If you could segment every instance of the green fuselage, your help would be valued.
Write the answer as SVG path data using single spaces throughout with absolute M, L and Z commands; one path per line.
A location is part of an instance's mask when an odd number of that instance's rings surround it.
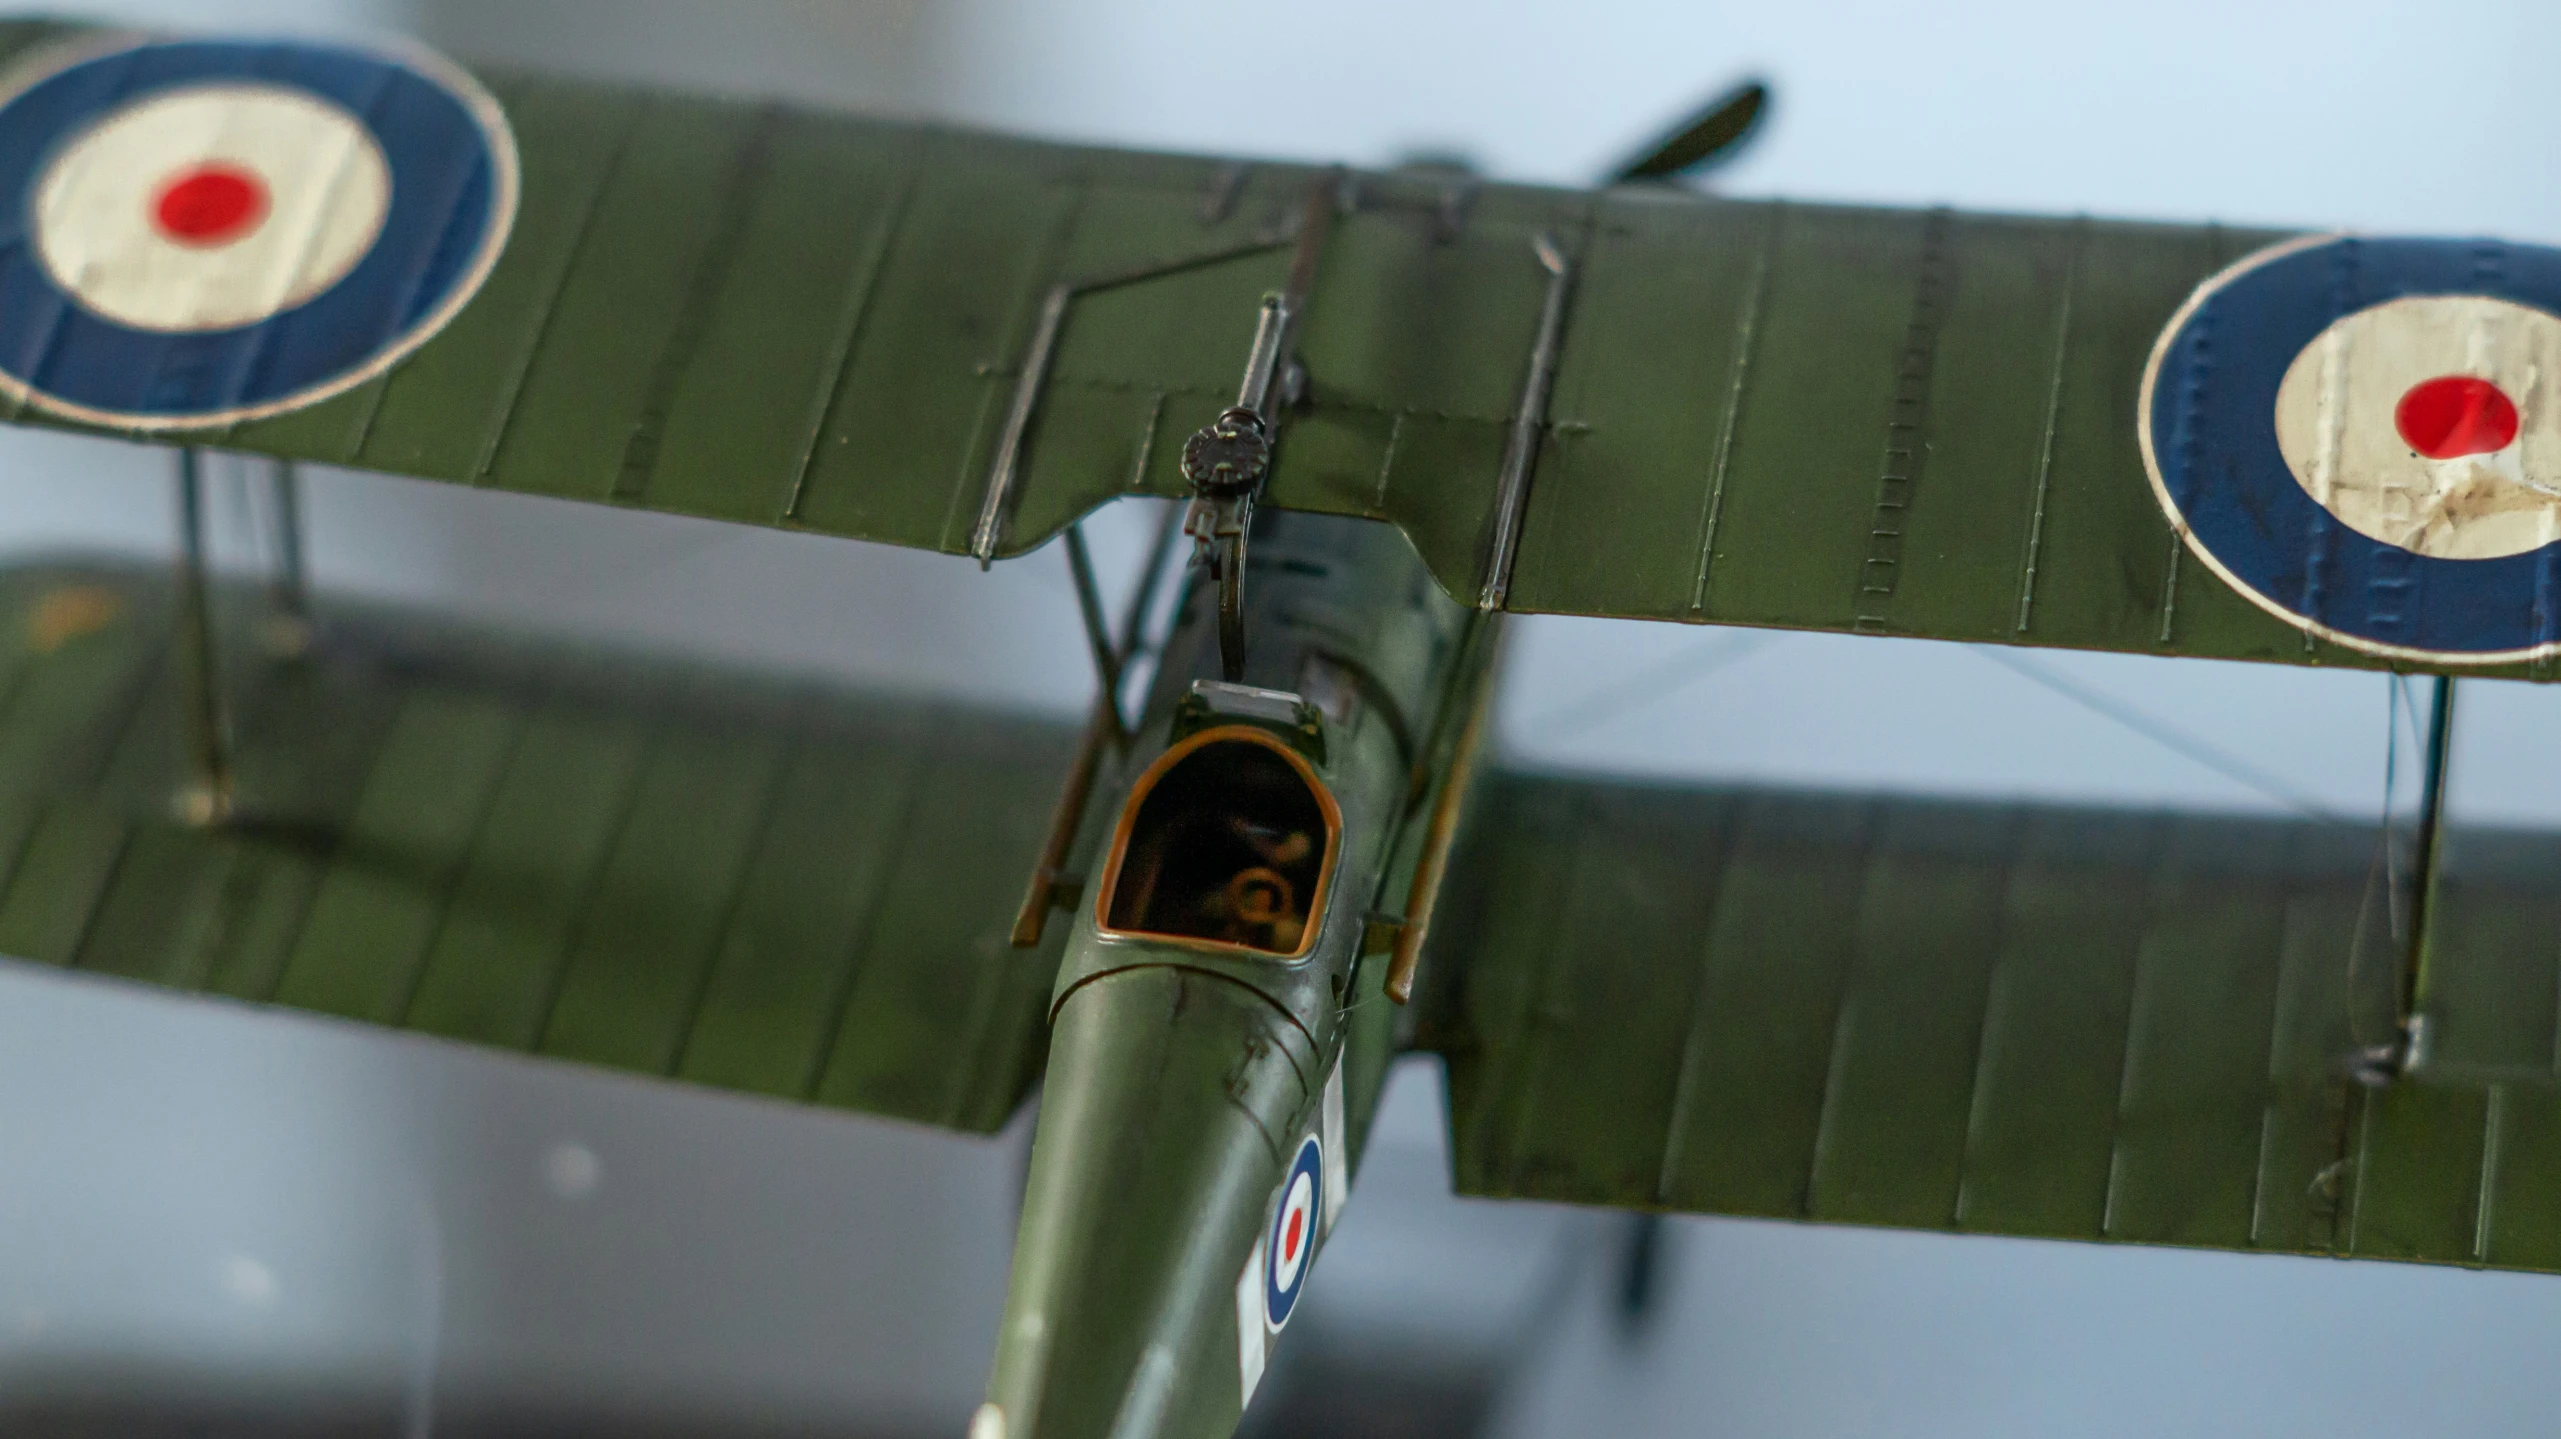
M 1381 992 L 1388 959 L 1372 917 L 1401 909 L 1456 710 L 1477 701 L 1475 617 L 1446 598 L 1398 532 L 1380 524 L 1287 514 L 1257 529 L 1248 569 L 1250 693 L 1212 684 L 1218 672 L 1215 607 L 1204 588 L 1186 597 L 1143 720 L 1118 774 L 1096 791 L 1083 831 L 1090 860 L 1052 1002 L 1053 1036 L 1004 1325 L 974 1439 L 1227 1434 L 1239 1418 L 1356 1164 L 1396 1040 L 1397 1012 Z M 1304 828 L 1310 799 L 1339 813 Z

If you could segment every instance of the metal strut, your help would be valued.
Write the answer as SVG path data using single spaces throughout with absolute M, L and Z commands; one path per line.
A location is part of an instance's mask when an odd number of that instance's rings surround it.
M 2345 1072 L 2362 1085 L 2377 1089 L 2409 1076 L 2426 1062 L 2428 1026 L 2424 1008 L 2430 907 L 2445 854 L 2446 802 L 2455 709 L 2455 684 L 2450 677 L 2438 676 L 2433 684 L 2406 910 L 2401 903 L 2402 882 L 2396 861 L 2397 826 L 2390 811 L 2400 732 L 2402 677 L 2394 677 L 2390 751 L 2386 763 L 2386 806 L 2375 866 L 2348 959 L 2352 995 L 2367 993 L 2356 978 L 2366 947 L 2367 918 L 2380 895 L 2391 953 L 2390 1038 L 2370 1044 L 2358 1034 L 2357 1045 L 2344 1059 Z
M 1460 680 L 1451 693 L 1440 722 L 1443 729 L 1457 726 L 1409 887 L 1405 913 L 1396 927 L 1383 991 L 1400 1007 L 1411 1001 L 1422 956 L 1471 787 L 1491 711 L 1492 686 L 1500 669 L 1501 614 L 1480 612 L 1469 617 L 1459 665 Z M 1440 749 L 1438 740 L 1417 762 L 1426 765 Z M 1424 770 L 1417 768 L 1417 795 Z
M 1497 611 L 1506 605 L 1533 471 L 1546 433 L 1547 408 L 1554 383 L 1563 328 L 1575 278 L 1575 266 L 1552 235 L 1542 233 L 1533 241 L 1533 253 L 1549 279 L 1522 395 L 1517 407 L 1500 474 L 1495 519 L 1478 606 L 1480 610 Z
M 298 656 L 308 647 L 311 634 L 306 554 L 299 471 L 292 461 L 276 460 L 270 471 L 272 566 L 267 589 L 273 610 L 268 639 L 278 652 Z
M 1110 636 L 1099 587 L 1081 523 L 1071 524 L 1066 533 L 1066 551 L 1091 658 L 1095 667 L 1098 692 L 1102 702 L 1097 710 L 1098 721 L 1114 744 L 1123 743 L 1127 731 L 1118 704 L 1126 656 L 1120 653 Z
M 1310 189 L 1296 232 L 1296 243 L 1285 289 L 1263 298 L 1236 403 L 1186 441 L 1180 469 L 1194 494 L 1183 528 L 1195 541 L 1197 562 L 1217 581 L 1222 677 L 1230 683 L 1242 682 L 1246 647 L 1243 590 L 1247 540 L 1255 507 L 1269 476 L 1283 409 L 1304 395 L 1306 380 L 1296 355 L 1298 333 L 1344 183 L 1343 170 L 1327 171 Z
M 1098 689 L 1092 714 L 1051 819 L 1049 830 L 1009 935 L 1016 948 L 1038 947 L 1051 909 L 1073 904 L 1082 893 L 1082 879 L 1067 870 L 1107 750 L 1127 748 L 1131 729 L 1120 708 L 1120 690 L 1133 662 L 1149 647 L 1145 632 L 1176 537 L 1180 511 L 1169 508 L 1153 541 L 1137 589 L 1124 616 L 1117 645 L 1104 641 L 1101 602 L 1080 528 L 1069 530 L 1069 553 L 1097 669 Z
M 2413 887 L 2406 934 L 2399 948 L 2400 966 L 2395 998 L 2398 1032 L 2393 1067 L 2397 1075 L 2405 1075 L 2425 1060 L 2426 1020 L 2421 1008 L 2429 911 L 2444 853 L 2445 793 L 2449 773 L 2456 686 L 2451 676 L 2437 676 L 2433 684 L 2429 734 L 2414 857 Z
M 210 608 L 203 515 L 202 452 L 188 447 L 179 451 L 176 486 L 179 545 L 176 576 L 180 608 L 182 670 L 191 773 L 188 785 L 177 798 L 178 815 L 188 824 L 215 825 L 230 819 L 233 809 L 232 774 L 219 697 L 219 682 Z
M 1292 241 L 1288 233 L 1259 233 L 1243 242 L 1133 269 L 1059 283 L 1047 292 L 1015 384 L 973 529 L 969 553 L 986 569 L 997 556 L 1012 516 L 1023 458 L 1074 301 L 1094 294 L 1215 265 L 1280 248 Z

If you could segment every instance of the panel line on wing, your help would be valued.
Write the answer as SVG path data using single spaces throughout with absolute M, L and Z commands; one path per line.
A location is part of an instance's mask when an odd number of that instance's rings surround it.
M 2504 1147 L 2506 1085 L 2494 1083 L 2486 1087 L 2486 1109 L 2476 1212 L 2471 1256 L 2475 1262 L 2488 1262 L 2494 1234 L 2494 1204 Z
M 2255 1073 L 2265 1083 L 2278 1071 L 2281 1039 L 2285 1016 L 2282 957 L 2294 951 L 2294 937 L 2300 926 L 2301 896 L 2291 895 L 2281 912 L 2277 954 L 2280 958 L 2265 1026 L 2261 1063 Z M 2266 1198 L 2264 1191 L 2269 1181 L 2269 1166 L 2266 1161 L 2267 1113 L 2277 1100 L 2273 1095 L 2260 1105 L 2259 1145 L 2248 1175 L 2247 1227 L 2244 1233 L 2255 1243 Z
M 690 274 L 677 301 L 677 311 L 643 391 L 610 496 L 620 502 L 635 502 L 647 493 L 659 461 L 666 430 L 688 367 L 697 354 L 748 232 L 760 189 L 770 180 L 773 151 L 790 112 L 770 102 L 759 107 L 722 174 L 720 188 L 706 200 L 716 218 L 693 261 Z
M 888 208 L 873 229 L 862 261 L 852 273 L 824 364 L 820 365 L 821 384 L 812 396 L 792 480 L 777 522 L 792 526 L 800 522 L 803 500 L 824 439 L 835 420 L 864 327 L 871 316 L 888 259 L 903 228 L 925 164 L 921 140 L 903 156 L 903 174 Z
M 1948 1222 L 1951 1227 L 1964 1228 L 1974 1199 L 1975 1160 L 1989 1128 L 1993 1089 L 1991 1074 L 2004 1022 L 2009 1018 L 2009 1006 L 2003 1002 L 2005 973 L 2015 961 L 2016 917 L 2033 871 L 2028 859 L 2032 826 L 2017 832 L 2005 859 L 2006 880 L 2002 902 L 2002 935 L 1993 945 L 1979 1007 L 1974 1060 L 1965 1107 L 1966 1123 L 1957 1158 L 1957 1182 Z
M 0 896 L 0 953 L 57 968 L 72 968 L 95 923 L 132 839 L 131 827 L 113 817 L 66 803 L 45 804 L 24 847 L 6 894 Z
M 1787 215 L 1786 202 L 1770 202 L 1762 240 L 1756 249 L 1746 283 L 1744 300 L 1734 328 L 1720 426 L 1710 466 L 1709 483 L 1696 543 L 1698 561 L 1689 608 L 1694 616 L 1704 616 L 1718 533 L 1722 523 L 1725 492 L 1752 365 L 1758 350 L 1762 314 Z
M 1691 1113 L 1700 1084 L 1698 1073 L 1707 1047 L 1704 1035 L 1717 916 L 1734 878 L 1735 861 L 1745 818 L 1743 805 L 1728 805 L 1719 827 L 1712 871 L 1715 877 L 1692 952 L 1692 972 L 1681 1041 L 1674 1073 L 1672 1098 L 1665 1120 L 1652 1197 L 1656 1205 L 1672 1206 L 1673 1185 L 1685 1158 Z
M 680 1002 L 667 1027 L 670 1040 L 661 1072 L 671 1078 L 679 1075 L 706 1006 L 731 936 L 736 932 L 738 917 L 754 885 L 757 860 L 776 827 L 776 820 L 801 761 L 818 742 L 806 724 L 793 725 L 795 732 L 775 747 L 773 761 L 743 832 L 753 836 L 719 907 L 718 916 L 703 950 L 697 958 L 689 994 Z M 801 709 L 812 707 L 805 698 Z
M 2030 629 L 2069 358 L 2074 306 L 2090 229 L 2086 215 L 2074 223 L 2057 306 L 2052 359 L 2031 502 L 2028 534 L 2021 570 L 2015 631 L 2024 636 Z
M 1908 518 L 1926 466 L 1937 353 L 1946 322 L 1955 281 L 1950 241 L 1952 213 L 1943 208 L 1931 211 L 1925 221 L 1910 320 L 1896 365 L 1886 439 L 1859 579 L 1855 630 L 1874 633 L 1888 629 L 1885 607 L 1896 591 Z
M 847 946 L 821 1011 L 824 1016 L 817 1029 L 818 1041 L 806 1065 L 799 1093 L 805 1098 L 815 1099 L 834 1060 L 852 1002 L 877 944 L 882 919 L 895 891 L 891 883 L 901 867 L 901 853 L 894 844 L 884 843 L 871 866 L 854 941 Z M 884 839 L 913 832 L 915 818 L 929 788 L 922 783 L 927 753 L 921 745 L 909 745 L 896 776 L 876 811 Z
M 1042 328 L 1042 316 L 1051 301 L 1083 215 L 1095 189 L 1090 176 L 1078 175 L 1054 188 L 1065 188 L 1064 199 L 1052 198 L 1058 212 L 1029 268 L 1021 290 L 1001 331 L 997 356 L 981 361 L 977 375 L 982 393 L 978 414 L 968 433 L 939 533 L 941 547 L 948 551 L 957 547 L 962 518 L 972 497 L 991 499 L 993 465 L 981 461 L 980 455 L 1004 445 L 1003 433 L 991 431 L 989 420 L 1004 389 L 997 383 L 1007 371 L 1006 357 L 1021 354 Z
M 1860 802 L 1864 820 L 1862 842 L 1856 861 L 1858 881 L 1855 893 L 1844 898 L 1852 911 L 1848 952 L 1843 956 L 1825 1048 L 1823 1083 L 1817 1099 L 1813 1136 L 1797 1188 L 1797 1217 L 1814 1218 L 1819 1213 L 1821 1196 L 1818 1189 L 1836 1143 L 1846 1074 L 1852 1059 L 1866 969 L 1865 912 L 1885 854 L 1878 841 L 1884 827 L 1874 801 Z
M 596 707 L 584 676 L 572 672 L 529 704 L 524 736 L 510 759 L 446 900 L 447 907 L 396 1022 L 428 1033 L 520 1047 L 534 1043 L 540 1025 L 523 1004 L 529 976 L 542 994 L 573 947 L 660 729 L 656 721 L 630 722 Z M 553 908 L 541 917 L 508 897 L 529 872 L 547 875 Z M 507 911 L 504 937 L 478 933 L 473 907 L 486 894 L 490 912 Z
M 1573 946 L 1554 942 L 1565 927 L 1585 886 L 1586 850 L 1578 849 L 1547 873 L 1548 902 L 1540 907 L 1541 951 L 1548 957 L 1535 971 L 1523 997 L 1528 1031 L 1533 1037 L 1504 1078 L 1506 1092 L 1496 1111 L 1511 1116 L 1504 1127 L 1509 1139 L 1508 1169 L 1515 1187 L 1528 1180 L 1528 1153 L 1539 1075 L 1545 1071 L 1547 1056 L 1561 1027 L 1551 1017 L 1559 1006 L 1558 988 L 1571 979 Z M 1578 812 L 1592 806 L 1588 796 L 1570 796 L 1568 801 Z
M 646 97 L 631 102 L 623 116 L 607 162 L 597 168 L 574 208 L 577 218 L 570 243 L 561 248 L 554 270 L 546 277 L 521 350 L 509 360 L 501 399 L 467 483 L 484 484 L 494 473 L 497 461 L 520 410 L 524 395 L 581 259 L 596 235 L 596 224 L 606 196 L 633 151 L 632 141 L 652 106 Z

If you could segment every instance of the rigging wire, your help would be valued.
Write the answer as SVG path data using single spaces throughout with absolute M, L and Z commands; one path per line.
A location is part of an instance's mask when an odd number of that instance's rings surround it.
M 2174 752 L 2251 789 L 2307 817 L 2324 820 L 2338 820 L 2344 817 L 2253 765 L 2136 708 L 2075 681 L 2021 655 L 1998 646 L 1973 645 L 1974 652 L 2028 680 Z
M 1773 643 L 1779 636 L 1763 632 L 1729 630 L 1710 636 L 1660 659 L 1617 682 L 1594 691 L 1532 722 L 1532 728 L 1545 743 L 1559 743 L 1582 735 L 1651 702 L 1665 698 L 1719 670 L 1737 663 Z
M 2400 785 L 2402 728 L 2406 719 L 2415 733 L 2417 720 L 2404 675 L 2390 675 L 2386 698 L 2386 743 L 2381 811 L 2374 848 L 2347 951 L 2348 1022 L 2357 1074 L 2379 1078 L 2390 1044 L 2373 1032 L 2365 999 L 2375 911 L 2381 905 L 2386 935 L 2397 951 L 2401 934 L 2399 858 L 2394 807 Z
M 2420 1062 L 2424 1044 L 2417 989 L 2427 917 L 2428 886 L 2440 860 L 2446 782 L 2452 736 L 2454 687 L 2452 679 L 2438 676 L 2423 725 L 2411 678 L 2395 674 L 2387 698 L 2387 743 L 2382 814 L 2347 958 L 2353 1074 L 2364 1084 L 2385 1084 Z M 2391 992 L 2379 1007 L 2366 1003 L 2377 908 L 2383 910 Z M 2420 764 L 2415 812 L 2405 824 L 2395 810 L 2401 800 L 2404 726 L 2414 756 Z M 2388 1034 L 2377 1037 L 2368 1022 L 2375 1006 L 2387 1011 Z

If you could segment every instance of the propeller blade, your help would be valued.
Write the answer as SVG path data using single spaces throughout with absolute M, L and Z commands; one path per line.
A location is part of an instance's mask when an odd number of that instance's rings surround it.
M 1733 89 L 1634 159 L 1614 169 L 1610 178 L 1613 183 L 1677 178 L 1731 159 L 1755 132 L 1769 105 L 1769 88 L 1760 80 L 1750 80 Z

